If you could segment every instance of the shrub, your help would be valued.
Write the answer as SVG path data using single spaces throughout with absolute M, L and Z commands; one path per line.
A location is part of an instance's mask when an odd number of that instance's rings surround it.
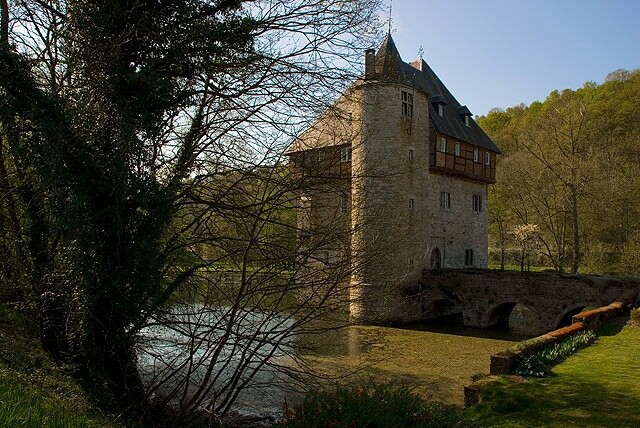
M 594 332 L 587 330 L 578 332 L 552 345 L 530 355 L 522 356 L 518 358 L 518 364 L 515 371 L 517 375 L 533 377 L 542 377 L 548 374 L 552 365 L 561 361 L 577 351 L 595 340 L 596 336 Z
M 368 382 L 363 385 L 343 386 L 309 392 L 301 406 L 291 415 L 285 415 L 286 419 L 279 427 L 288 428 L 388 428 L 405 427 L 422 428 L 473 427 L 472 423 L 464 419 L 461 411 L 456 408 L 425 401 L 405 386 Z

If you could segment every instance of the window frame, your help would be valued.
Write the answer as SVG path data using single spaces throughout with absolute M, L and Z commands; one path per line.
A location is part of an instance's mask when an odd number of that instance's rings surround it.
M 471 247 L 470 249 L 465 249 L 465 266 L 474 266 L 474 251 Z
M 450 210 L 451 208 L 451 196 L 450 192 L 442 191 L 440 194 L 440 207 L 441 209 Z
M 461 143 L 457 141 L 454 144 L 454 155 L 457 156 L 461 156 Z
M 443 153 L 446 153 L 447 147 L 447 141 L 446 137 L 441 136 L 440 139 L 440 144 L 439 151 Z
M 401 91 L 402 112 L 402 116 L 408 118 L 413 118 L 413 94 L 409 92 L 405 91 Z
M 489 151 L 485 152 L 485 164 L 486 166 L 490 166 L 491 164 L 491 156 Z
M 473 194 L 472 197 L 472 206 L 473 212 L 477 213 L 481 213 L 482 211 L 482 196 L 477 194 Z
M 475 163 L 480 163 L 480 152 L 478 148 L 474 148 L 473 157 L 474 164 Z
M 340 198 L 340 210 L 341 214 L 348 214 L 349 210 L 349 202 L 347 196 L 341 195 Z
M 340 159 L 341 163 L 347 163 L 351 162 L 352 158 L 352 149 L 350 146 L 346 146 L 341 148 L 340 155 Z

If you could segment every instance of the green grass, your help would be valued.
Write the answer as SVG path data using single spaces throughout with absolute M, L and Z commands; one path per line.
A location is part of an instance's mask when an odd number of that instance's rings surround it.
M 608 427 L 623 428 L 640 427 L 640 383 L 638 379 L 640 372 L 640 327 L 626 327 L 616 334 L 618 327 L 611 326 L 602 330 L 596 343 L 576 354 L 554 368 L 551 377 L 515 382 L 504 379 L 483 389 L 483 402 L 468 411 L 477 418 L 480 425 L 488 427 L 535 427 L 562 428 L 566 427 L 597 428 Z
M 537 266 L 531 265 L 528 269 L 531 272 L 536 272 L 553 271 L 553 267 L 549 266 Z M 514 264 L 506 264 L 503 270 L 510 271 L 521 271 L 521 266 Z M 487 268 L 494 270 L 500 270 L 500 264 L 489 264 Z M 525 272 L 527 268 L 525 265 Z
M 122 426 L 114 422 L 114 418 L 101 414 L 91 403 L 82 389 L 67 372 L 64 368 L 57 366 L 41 349 L 35 333 L 36 328 L 28 319 L 7 308 L 0 308 L 0 427 L 31 428 L 114 428 Z

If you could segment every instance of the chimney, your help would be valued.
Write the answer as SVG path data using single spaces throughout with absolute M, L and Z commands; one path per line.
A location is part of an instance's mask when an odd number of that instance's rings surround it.
M 365 79 L 371 79 L 375 77 L 375 53 L 374 49 L 367 49 L 365 55 Z

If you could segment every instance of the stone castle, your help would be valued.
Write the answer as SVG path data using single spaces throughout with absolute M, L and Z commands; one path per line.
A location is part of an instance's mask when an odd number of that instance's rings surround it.
M 291 145 L 288 151 L 290 166 L 305 182 L 298 204 L 298 226 L 301 235 L 317 236 L 314 244 L 315 262 L 329 264 L 341 260 L 350 264 L 350 315 L 355 321 L 366 322 L 400 321 L 413 318 L 405 298 L 420 286 L 423 269 L 486 267 L 488 254 L 487 185 L 495 182 L 496 155 L 501 151 L 474 121 L 468 108 L 458 102 L 422 58 L 410 63 L 403 62 L 389 33 L 377 52 L 370 50 L 365 53 L 365 73 Z

